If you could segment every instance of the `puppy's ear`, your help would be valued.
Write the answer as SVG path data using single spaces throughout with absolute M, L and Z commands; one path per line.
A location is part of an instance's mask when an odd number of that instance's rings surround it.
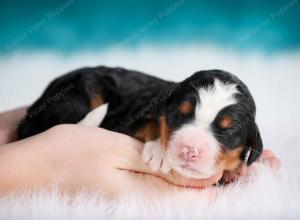
M 248 135 L 248 137 L 246 145 L 249 150 L 250 150 L 250 154 L 247 161 L 247 165 L 249 165 L 256 161 L 261 155 L 262 153 L 263 148 L 263 144 L 258 127 L 256 124 L 257 123 L 254 123 Z

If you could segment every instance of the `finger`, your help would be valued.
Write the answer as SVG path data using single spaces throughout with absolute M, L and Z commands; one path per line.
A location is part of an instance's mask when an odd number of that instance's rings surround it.
M 224 172 L 221 172 L 209 178 L 205 179 L 197 179 L 185 177 L 173 171 L 172 171 L 165 175 L 159 175 L 164 178 L 168 181 L 168 182 L 178 186 L 184 187 L 195 188 L 202 188 L 211 186 L 218 182 L 222 177 L 223 173 Z

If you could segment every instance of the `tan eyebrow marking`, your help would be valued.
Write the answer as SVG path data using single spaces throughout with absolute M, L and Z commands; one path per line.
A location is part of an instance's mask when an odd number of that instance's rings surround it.
M 180 112 L 183 114 L 189 114 L 192 110 L 193 106 L 191 102 L 187 101 L 183 101 L 185 102 L 182 102 L 179 108 Z
M 233 125 L 233 118 L 229 116 L 225 115 L 226 116 L 222 116 L 222 117 L 218 124 L 219 124 L 219 127 L 225 129 L 231 128 Z

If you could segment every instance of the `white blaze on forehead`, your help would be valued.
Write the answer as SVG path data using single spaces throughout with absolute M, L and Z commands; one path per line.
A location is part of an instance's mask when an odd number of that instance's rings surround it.
M 200 88 L 198 92 L 200 99 L 200 103 L 196 109 L 196 118 L 195 122 L 198 126 L 208 128 L 215 118 L 220 111 L 227 106 L 234 104 L 238 101 L 235 100 L 234 94 L 238 93 L 238 91 L 235 84 L 228 84 L 224 83 L 217 79 L 216 78 L 213 85 L 206 88 Z

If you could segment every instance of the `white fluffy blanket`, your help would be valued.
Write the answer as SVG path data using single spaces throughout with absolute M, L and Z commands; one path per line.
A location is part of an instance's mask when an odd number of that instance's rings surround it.
M 0 199 L 0 219 L 6 220 L 15 219 L 129 219 L 275 219 L 300 219 L 300 205 L 299 180 L 300 174 L 299 121 L 300 103 L 299 82 L 300 54 L 283 54 L 270 57 L 263 55 L 245 55 L 235 54 L 214 48 L 192 46 L 187 48 L 173 49 L 143 48 L 136 51 L 107 51 L 100 54 L 92 52 L 66 57 L 53 54 L 40 54 L 18 53 L 13 55 L 0 57 L 0 80 L 3 84 L 0 88 L 0 111 L 9 108 L 30 103 L 42 92 L 49 80 L 62 73 L 71 69 L 88 65 L 101 65 L 120 66 L 150 72 L 167 79 L 180 80 L 197 70 L 204 69 L 219 68 L 233 72 L 246 82 L 252 92 L 257 104 L 258 122 L 265 147 L 270 148 L 282 159 L 282 163 L 285 167 L 278 173 L 274 174 L 266 167 L 260 167 L 256 176 L 246 184 L 238 183 L 218 192 L 215 201 L 209 200 L 205 194 L 200 195 L 192 191 L 181 193 L 175 192 L 171 194 L 155 195 L 150 192 L 143 194 L 122 194 L 119 199 L 113 202 L 105 201 L 101 195 L 88 195 L 84 193 L 72 199 L 60 195 L 54 189 L 52 193 L 37 192 L 34 196 L 24 195 L 17 195 Z
M 55 190 L 51 193 L 47 193 L 40 191 L 33 195 L 12 196 L 0 199 L 0 219 L 10 220 L 25 219 L 31 220 L 48 219 L 64 220 L 71 219 L 77 220 L 86 219 L 139 219 L 231 219 L 299 219 L 300 215 L 300 197 L 299 188 L 294 178 L 289 177 L 286 171 L 281 170 L 280 172 L 275 174 L 267 167 L 260 166 L 257 174 L 247 183 L 237 183 L 219 190 L 216 194 L 216 198 L 212 200 L 209 193 L 205 192 L 200 195 L 192 191 L 167 193 L 159 195 L 148 192 L 136 194 L 128 193 L 120 196 L 119 200 L 113 201 L 107 201 L 100 195 L 88 195 L 83 193 L 72 199 L 66 196 L 62 196 Z

